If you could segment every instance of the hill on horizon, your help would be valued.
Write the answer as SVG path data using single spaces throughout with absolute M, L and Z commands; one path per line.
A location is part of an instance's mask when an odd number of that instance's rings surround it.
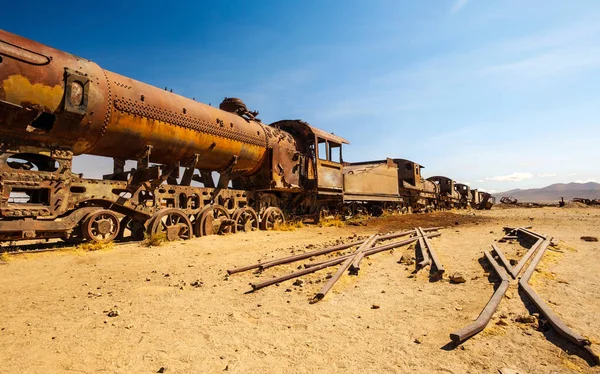
M 496 198 L 498 203 L 503 196 L 511 196 L 519 200 L 519 202 L 554 202 L 559 201 L 562 196 L 566 202 L 574 198 L 600 199 L 600 183 L 593 182 L 581 183 L 572 182 L 570 183 L 557 183 L 542 188 L 526 189 L 515 189 L 503 192 L 493 194 Z

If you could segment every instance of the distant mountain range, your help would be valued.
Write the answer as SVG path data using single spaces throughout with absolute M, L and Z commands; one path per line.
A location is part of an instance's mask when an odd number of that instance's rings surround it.
M 511 196 L 519 200 L 519 202 L 557 202 L 563 196 L 566 202 L 576 197 L 592 199 L 596 199 L 600 198 L 600 183 L 591 182 L 585 183 L 559 183 L 550 185 L 542 188 L 530 189 L 516 189 L 494 194 L 498 202 L 500 202 L 500 198 L 506 196 Z

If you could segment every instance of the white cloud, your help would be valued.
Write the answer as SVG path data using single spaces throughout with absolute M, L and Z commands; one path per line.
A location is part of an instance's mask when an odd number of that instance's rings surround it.
M 484 178 L 487 180 L 502 182 L 508 182 L 506 181 L 517 182 L 533 178 L 535 174 L 529 173 L 516 172 L 516 173 L 511 174 L 507 175 L 490 177 Z
M 577 183 L 581 183 L 584 184 L 582 183 L 596 182 L 596 180 L 594 179 L 590 179 L 586 180 L 577 180 L 573 182 Z
M 451 10 L 451 14 L 455 14 L 459 12 L 464 6 L 466 6 L 469 1 L 470 0 L 456 0 L 452 6 Z
M 537 176 L 542 178 L 547 177 L 552 177 L 556 176 L 556 173 L 540 173 L 542 174 L 538 174 Z
M 481 183 L 485 181 L 481 179 L 479 179 L 475 181 L 478 183 Z

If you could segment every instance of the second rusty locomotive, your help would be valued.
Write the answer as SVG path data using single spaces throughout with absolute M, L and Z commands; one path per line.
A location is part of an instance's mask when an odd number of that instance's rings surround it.
M 0 237 L 0 241 L 48 238 L 58 238 L 75 242 L 86 240 L 103 241 L 126 237 L 140 238 L 145 234 L 164 233 L 170 241 L 221 232 L 272 228 L 287 216 L 318 215 L 327 210 L 338 209 L 344 203 L 359 203 L 372 209 L 387 204 L 421 210 L 460 206 L 461 199 L 447 198 L 441 205 L 442 190 L 438 184 L 404 172 L 403 159 L 385 163 L 396 172 L 396 187 L 376 198 L 345 191 L 367 165 L 342 163 L 342 144 L 348 143 L 345 139 L 318 129 L 300 120 L 287 120 L 265 125 L 239 99 L 226 98 L 218 109 L 103 69 L 96 63 L 0 30 Z M 71 171 L 73 157 L 82 154 L 111 157 L 114 169 L 101 180 L 85 178 Z M 136 161 L 136 167 L 126 171 L 126 161 Z M 215 171 L 220 175 L 216 183 L 212 175 Z

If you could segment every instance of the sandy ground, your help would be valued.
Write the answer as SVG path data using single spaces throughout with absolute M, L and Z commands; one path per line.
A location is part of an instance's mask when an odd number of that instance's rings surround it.
M 69 251 L 11 256 L 7 265 L 0 266 L 0 298 L 3 312 L 0 318 L 0 360 L 4 372 L 23 373 L 79 372 L 84 373 L 154 373 L 163 367 L 167 373 L 304 373 L 339 372 L 368 373 L 492 373 L 508 367 L 523 373 L 600 373 L 579 356 L 580 350 L 557 336 L 553 331 L 514 321 L 520 315 L 529 315 L 527 297 L 520 294 L 514 281 L 488 329 L 456 348 L 449 344 L 449 333 L 473 321 L 493 293 L 495 277 L 488 277 L 482 251 L 502 236 L 502 225 L 533 225 L 535 231 L 553 236 L 560 244 L 548 251 L 533 279 L 535 289 L 570 327 L 600 345 L 600 259 L 600 243 L 580 241 L 580 236 L 600 234 L 600 209 L 538 208 L 394 216 L 369 221 L 367 226 L 336 228 L 309 227 L 290 232 L 262 232 L 208 237 L 151 248 L 133 244 L 118 246 L 108 251 L 87 252 Z M 226 269 L 304 251 L 308 245 L 320 246 L 357 235 L 416 227 L 446 226 L 441 237 L 431 240 L 448 274 L 442 281 L 430 282 L 426 270 L 414 274 L 414 266 L 396 263 L 402 254 L 414 255 L 414 249 L 407 247 L 369 257 L 357 278 L 345 275 L 321 303 L 308 304 L 334 267 L 303 278 L 303 286 L 294 286 L 292 280 L 248 294 L 249 283 L 292 271 L 303 262 L 267 269 L 263 274 L 245 273 L 226 276 Z M 509 258 L 516 259 L 527 250 L 516 244 L 498 243 Z M 467 278 L 466 284 L 451 284 L 446 278 L 457 270 Z M 108 317 L 109 311 L 119 311 L 118 317 Z

